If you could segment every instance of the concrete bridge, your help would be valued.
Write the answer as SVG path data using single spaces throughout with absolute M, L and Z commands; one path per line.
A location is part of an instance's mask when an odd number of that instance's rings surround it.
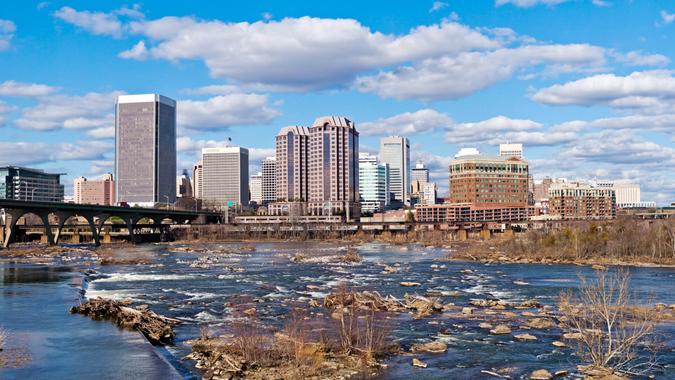
M 167 209 L 156 209 L 132 207 L 125 207 L 90 205 L 46 202 L 34 202 L 0 199 L 0 209 L 4 209 L 9 221 L 5 220 L 2 243 L 4 248 L 8 248 L 16 239 L 18 219 L 27 214 L 33 214 L 40 218 L 44 227 L 44 234 L 48 243 L 52 245 L 58 244 L 64 226 L 70 217 L 81 217 L 86 219 L 96 246 L 100 246 L 100 234 L 105 222 L 114 217 L 122 219 L 128 230 L 131 242 L 135 242 L 135 230 L 148 227 L 159 228 L 173 224 L 212 223 L 221 223 L 222 214 L 212 212 L 196 211 L 187 211 Z M 58 223 L 52 227 L 49 218 L 50 214 L 56 216 Z M 152 220 L 152 224 L 139 225 L 138 222 L 143 219 Z M 169 221 L 166 225 L 163 221 Z

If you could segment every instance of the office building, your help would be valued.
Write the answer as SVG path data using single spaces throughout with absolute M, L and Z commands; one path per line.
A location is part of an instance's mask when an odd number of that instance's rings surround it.
M 460 148 L 459 152 L 453 157 L 458 158 L 466 156 L 476 156 L 480 155 L 480 151 L 476 148 L 470 147 L 466 147 L 464 148 Z
M 445 203 L 432 205 L 420 204 L 415 206 L 415 220 L 420 222 L 444 224 L 477 223 L 493 222 L 497 223 L 512 222 L 521 222 L 529 220 L 532 215 L 533 207 L 478 207 L 474 204 L 468 203 Z
M 450 203 L 470 203 L 480 207 L 524 207 L 528 205 L 528 165 L 527 161 L 513 157 L 477 155 L 464 155 L 451 161 L 449 168 L 450 176 L 449 181 Z
M 202 148 L 202 176 L 201 195 L 205 206 L 218 208 L 233 207 L 240 208 L 248 205 L 249 199 L 249 153 L 247 149 L 239 147 Z
M 150 207 L 157 203 L 174 203 L 176 196 L 176 102 L 169 98 L 156 94 L 145 94 L 141 95 L 123 95 L 118 97 L 116 107 L 116 129 L 115 170 L 117 202 Z
M 641 201 L 641 196 L 640 185 L 634 183 L 616 182 L 605 181 L 596 183 L 598 187 L 607 188 L 611 188 L 615 190 L 616 202 L 616 206 L 621 209 L 632 208 L 651 208 L 656 207 L 656 203 L 654 202 Z
M 358 166 L 359 134 L 352 121 L 344 117 L 327 116 L 317 118 L 309 131 L 309 195 L 308 212 L 312 215 L 330 216 L 337 215 L 344 215 L 348 221 L 359 217 L 359 171 Z
M 269 157 L 261 161 L 261 173 L 262 177 L 261 190 L 261 198 L 262 204 L 268 204 L 272 202 L 276 201 L 277 197 L 276 190 L 276 157 Z
M 417 181 L 421 183 L 425 183 L 429 182 L 429 169 L 425 167 L 423 163 L 419 162 L 414 166 L 416 167 L 412 169 L 411 178 L 411 182 Z
M 201 193 L 202 186 L 203 170 L 203 163 L 200 159 L 200 161 L 196 163 L 193 167 L 193 193 L 195 198 L 200 199 L 202 198 Z
M 256 175 L 251 175 L 249 183 L 250 197 L 250 201 L 258 205 L 263 205 L 263 175 L 261 171 Z
M 115 205 L 115 182 L 112 173 L 107 173 L 99 180 L 89 180 L 84 177 L 79 177 L 74 180 L 73 199 L 74 203 L 81 204 L 90 204 L 110 206 Z
M 534 198 L 535 202 L 539 202 L 545 199 L 548 199 L 548 191 L 550 187 L 554 182 L 552 178 L 548 177 L 544 177 L 541 181 L 535 181 L 534 186 Z
M 381 162 L 389 166 L 389 186 L 393 201 L 401 205 L 405 204 L 409 206 L 410 188 L 410 169 L 409 142 L 406 137 L 392 136 L 380 139 L 380 158 Z
M 436 204 L 437 194 L 437 187 L 435 183 L 429 182 L 425 182 L 422 191 L 421 203 L 425 204 L 430 205 Z
M 42 170 L 12 166 L 0 167 L 0 199 L 43 202 L 62 202 L 64 197 L 64 187 L 60 182 L 60 177 L 64 173 L 47 173 Z
M 592 220 L 613 219 L 616 215 L 616 194 L 614 189 L 610 187 L 600 187 L 592 184 L 577 182 L 560 182 L 551 184 L 549 191 L 549 214 L 558 216 L 564 220 Z
M 276 179 L 275 183 L 276 191 L 275 201 L 307 201 L 309 197 L 309 147 L 310 133 L 308 128 L 303 126 L 290 126 L 281 129 L 277 135 L 275 140 L 276 164 L 275 173 Z
M 382 211 L 389 205 L 388 170 L 388 165 L 379 163 L 376 156 L 370 155 L 366 153 L 359 153 L 359 188 L 361 213 L 372 213 Z
M 523 158 L 523 144 L 512 144 L 508 143 L 506 144 L 499 144 L 499 155 L 503 157 L 515 157 L 521 159 Z
M 177 197 L 186 198 L 190 198 L 194 197 L 194 194 L 192 184 L 192 180 L 191 180 L 187 169 L 184 169 L 182 175 L 177 177 L 176 181 L 176 185 Z

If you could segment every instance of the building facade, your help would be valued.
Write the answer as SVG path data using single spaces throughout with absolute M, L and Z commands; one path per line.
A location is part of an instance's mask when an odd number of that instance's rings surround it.
M 269 157 L 261 161 L 261 173 L 262 177 L 261 190 L 261 200 L 263 205 L 276 201 L 277 197 L 276 188 L 276 157 Z
M 176 185 L 177 197 L 186 198 L 190 198 L 194 197 L 194 193 L 191 179 L 187 169 L 184 169 L 182 175 L 177 177 L 176 181 Z
M 391 136 L 380 139 L 380 158 L 381 162 L 389 166 L 389 186 L 393 201 L 402 204 L 409 205 L 410 191 L 411 184 L 410 179 L 410 150 L 408 138 L 397 136 Z
M 641 201 L 641 193 L 640 184 L 620 182 L 609 182 L 605 181 L 603 182 L 598 182 L 596 186 L 606 188 L 611 188 L 615 190 L 616 202 L 616 206 L 623 209 L 628 208 L 645 208 L 656 207 L 656 202 L 647 202 Z
M 317 118 L 309 131 L 309 195 L 308 212 L 312 215 L 330 216 L 337 215 L 344 215 L 348 221 L 359 217 L 359 173 L 358 164 L 359 142 L 359 134 L 352 121 L 344 117 L 327 116 Z
M 42 170 L 12 166 L 0 167 L 0 199 L 45 202 L 63 202 L 64 196 L 64 187 L 60 182 L 60 177 L 63 173 L 47 173 Z
M 107 173 L 99 180 L 89 180 L 84 177 L 75 178 L 73 191 L 74 199 L 74 203 L 81 204 L 90 204 L 110 206 L 115 204 L 115 181 L 112 173 Z
M 596 220 L 613 219 L 616 215 L 616 200 L 615 189 L 608 187 L 600 187 L 578 182 L 561 182 L 552 184 L 549 189 L 549 200 L 548 211 L 549 215 L 557 215 L 564 220 Z
M 249 187 L 250 197 L 250 201 L 258 205 L 263 205 L 263 175 L 261 171 L 258 174 L 250 176 Z
M 203 171 L 203 163 L 200 159 L 200 161 L 196 163 L 193 167 L 193 193 L 195 198 L 200 199 L 202 198 L 201 191 L 202 187 Z
M 411 172 L 411 180 L 412 182 L 417 181 L 421 183 L 424 183 L 429 182 L 429 169 L 425 167 L 424 163 L 418 162 Z
M 480 207 L 470 203 L 455 203 L 451 204 L 423 205 L 415 205 L 415 220 L 422 223 L 454 224 L 493 222 L 497 223 L 502 222 L 518 222 L 527 221 L 532 215 L 533 209 L 531 206 L 517 207 L 492 207 L 488 208 Z
M 421 203 L 429 205 L 433 205 L 436 204 L 437 194 L 437 187 L 435 183 L 429 182 L 425 182 L 422 191 Z
M 388 177 L 389 173 L 387 164 L 382 164 L 378 163 L 377 157 L 366 153 L 359 154 L 359 183 L 360 205 L 362 213 L 373 213 L 383 211 L 389 204 L 389 196 Z
M 142 95 L 122 95 L 118 97 L 116 107 L 116 125 L 115 170 L 117 203 L 125 202 L 129 204 L 144 206 L 151 206 L 157 203 L 174 203 L 176 198 L 176 101 L 158 94 L 144 94 Z
M 450 203 L 471 203 L 479 207 L 524 207 L 528 205 L 528 165 L 527 161 L 514 157 L 473 155 L 466 155 L 452 160 L 449 167 L 450 176 L 449 180 L 450 198 Z
M 276 193 L 275 201 L 307 201 L 309 198 L 309 162 L 310 158 L 309 151 L 310 132 L 308 128 L 303 126 L 290 126 L 281 129 L 277 135 L 275 143 L 276 161 L 275 175 L 276 179 L 275 183 Z
M 506 144 L 499 144 L 499 155 L 503 157 L 515 157 L 521 159 L 523 158 L 523 144 L 516 144 L 508 143 Z
M 202 148 L 202 178 L 201 193 L 205 206 L 219 208 L 248 206 L 249 198 L 249 153 L 247 149 L 239 147 Z

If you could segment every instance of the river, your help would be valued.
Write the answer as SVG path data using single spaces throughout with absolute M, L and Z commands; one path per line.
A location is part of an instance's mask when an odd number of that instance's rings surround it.
M 369 289 L 400 298 L 409 293 L 440 295 L 444 303 L 467 304 L 471 299 L 492 297 L 511 302 L 535 299 L 545 305 L 554 305 L 561 291 L 579 286 L 579 276 L 592 276 L 592 268 L 572 265 L 494 264 L 436 260 L 448 254 L 446 249 L 368 244 L 357 247 L 364 262 L 349 265 L 334 259 L 343 253 L 335 244 L 319 243 L 257 243 L 255 251 L 238 254 L 220 254 L 177 252 L 175 247 L 161 244 L 119 248 L 129 255 L 140 254 L 154 256 L 153 264 L 95 266 L 82 262 L 57 261 L 46 265 L 0 259 L 0 325 L 10 332 L 13 343 L 11 348 L 30 357 L 28 363 L 17 368 L 0 369 L 0 378 L 70 379 L 141 378 L 148 379 L 201 378 L 191 361 L 182 359 L 190 350 L 187 341 L 198 336 L 201 324 L 218 330 L 239 317 L 228 304 L 243 294 L 255 306 L 261 322 L 281 328 L 291 308 L 314 299 L 319 302 L 340 283 L 359 289 Z M 387 362 L 388 368 L 378 376 L 382 379 L 470 379 L 493 378 L 481 371 L 507 370 L 515 378 L 524 378 L 535 369 L 573 370 L 578 362 L 570 348 L 556 348 L 550 343 L 560 339 L 560 330 L 526 330 L 513 327 L 513 335 L 528 332 L 538 337 L 534 342 L 516 342 L 511 335 L 495 336 L 478 327 L 480 321 L 440 314 L 417 321 L 404 314 L 396 317 L 392 335 L 405 350 L 415 343 L 439 340 L 448 345 L 448 352 L 440 354 L 415 354 L 429 366 L 424 369 L 411 367 L 409 355 L 392 357 Z M 165 348 L 153 347 L 138 333 L 118 329 L 107 322 L 100 322 L 68 313 L 68 308 L 86 297 L 99 297 L 130 300 L 147 305 L 155 312 L 185 321 L 177 327 L 175 345 Z M 675 268 L 631 268 L 632 287 L 638 298 L 675 305 Z M 658 333 L 665 338 L 666 349 L 659 360 L 666 367 L 656 378 L 675 378 L 675 324 L 659 324 Z M 210 249 L 229 249 L 242 244 L 207 244 Z M 400 268 L 395 273 L 382 274 L 383 264 Z M 399 286 L 400 281 L 418 282 L 422 285 L 413 288 Z M 300 263 L 291 260 L 298 252 L 307 258 Z M 95 269 L 95 274 L 83 275 L 86 269 Z

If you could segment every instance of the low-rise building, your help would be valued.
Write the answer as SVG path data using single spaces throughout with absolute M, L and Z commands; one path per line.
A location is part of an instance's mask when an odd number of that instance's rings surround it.
M 4 199 L 43 202 L 62 202 L 64 197 L 64 187 L 60 182 L 60 178 L 63 173 L 47 173 L 40 169 L 35 169 L 13 166 L 7 166 L 5 167 L 0 167 L 0 199 Z
M 463 223 L 502 222 L 520 222 L 529 220 L 533 213 L 533 207 L 529 206 L 511 207 L 478 207 L 470 203 L 445 203 L 447 204 L 429 205 L 415 205 L 415 217 L 416 221 L 424 223 L 453 224 Z
M 614 189 L 609 187 L 598 187 L 587 183 L 575 182 L 561 182 L 552 184 L 549 189 L 549 214 L 554 215 L 558 215 L 564 220 L 595 220 L 612 219 L 616 217 L 616 194 Z
M 79 177 L 74 180 L 74 203 L 81 204 L 89 204 L 110 206 L 115 204 L 115 182 L 112 173 L 107 173 L 99 180 L 89 180 L 84 177 Z

